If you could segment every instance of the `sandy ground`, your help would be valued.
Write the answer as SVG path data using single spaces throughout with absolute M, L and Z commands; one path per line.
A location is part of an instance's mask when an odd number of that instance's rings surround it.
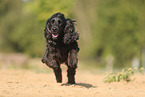
M 129 82 L 121 82 L 105 83 L 103 82 L 104 78 L 104 74 L 98 74 L 83 70 L 77 70 L 76 81 L 77 83 L 74 85 L 70 85 L 66 84 L 67 80 L 65 69 L 63 72 L 63 82 L 61 83 L 56 83 L 54 75 L 52 72 L 48 73 L 38 73 L 33 71 L 27 70 L 16 70 L 0 69 L 0 97 L 145 97 L 145 75 L 138 74 L 133 77 L 136 78 L 135 81 Z

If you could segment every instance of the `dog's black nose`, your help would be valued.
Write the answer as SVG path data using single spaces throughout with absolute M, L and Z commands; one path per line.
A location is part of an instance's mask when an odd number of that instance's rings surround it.
M 57 28 L 55 27 L 52 28 L 53 31 L 57 31 Z

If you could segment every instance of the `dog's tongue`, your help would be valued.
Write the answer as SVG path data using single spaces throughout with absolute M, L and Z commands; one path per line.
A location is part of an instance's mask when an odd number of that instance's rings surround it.
M 55 38 L 58 37 L 58 34 L 53 34 L 51 35 Z

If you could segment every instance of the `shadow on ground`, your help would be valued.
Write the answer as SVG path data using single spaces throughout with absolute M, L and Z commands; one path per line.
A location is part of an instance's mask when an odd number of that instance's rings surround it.
M 90 84 L 84 83 L 80 83 L 72 84 L 64 83 L 66 84 L 61 84 L 61 86 L 71 86 L 71 85 L 84 87 L 89 89 L 90 88 L 96 88 L 98 86 L 94 86 Z

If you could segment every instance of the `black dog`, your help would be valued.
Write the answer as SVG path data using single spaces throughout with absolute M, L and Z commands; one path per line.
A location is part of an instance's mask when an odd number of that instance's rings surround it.
M 47 45 L 45 53 L 43 59 L 42 57 L 42 62 L 44 63 L 51 68 L 52 68 L 55 74 L 57 82 L 62 82 L 62 76 L 61 72 L 60 64 L 64 63 L 66 64 L 68 68 L 67 73 L 68 79 L 68 83 L 73 84 L 75 84 L 75 74 L 77 66 L 78 61 L 77 54 L 79 50 L 78 44 L 76 40 L 80 39 L 79 38 L 79 36 L 77 32 L 75 32 L 75 28 L 72 20 L 70 19 L 65 19 L 64 15 L 60 13 L 55 13 L 57 14 L 52 15 L 50 19 L 47 20 L 45 29 L 44 30 L 44 34 L 46 39 Z

